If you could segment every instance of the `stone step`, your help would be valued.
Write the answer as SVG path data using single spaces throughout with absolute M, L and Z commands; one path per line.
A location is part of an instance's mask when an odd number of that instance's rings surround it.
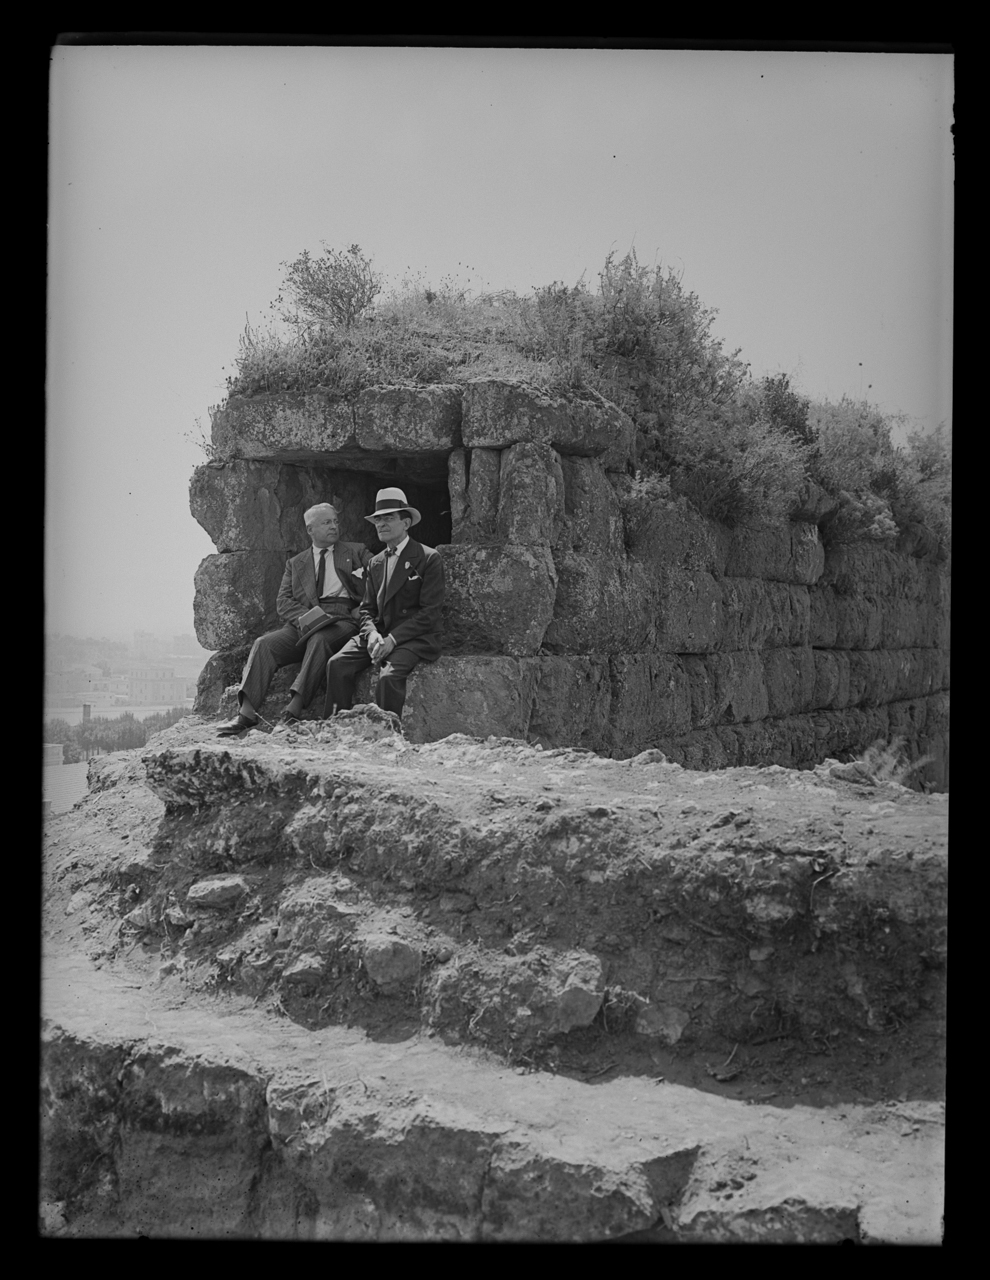
M 622 1078 L 597 1086 L 538 1072 L 520 1073 L 486 1058 L 420 1039 L 378 1044 L 356 1031 L 332 1027 L 313 1033 L 241 1003 L 200 1001 L 177 1009 L 164 994 L 126 981 L 78 956 L 53 955 L 44 962 L 43 1229 L 46 1234 L 213 1238 L 579 1242 L 603 1240 L 938 1243 L 941 1235 L 942 1112 L 934 1103 L 906 1117 L 892 1107 L 782 1110 L 743 1104 L 651 1080 Z

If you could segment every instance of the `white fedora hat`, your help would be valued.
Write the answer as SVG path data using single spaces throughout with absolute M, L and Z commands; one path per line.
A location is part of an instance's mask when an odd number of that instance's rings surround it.
M 404 492 L 398 488 L 386 488 L 378 491 L 376 495 L 375 513 L 363 517 L 373 523 L 376 516 L 397 511 L 406 511 L 412 516 L 411 527 L 421 522 L 421 513 L 407 502 Z

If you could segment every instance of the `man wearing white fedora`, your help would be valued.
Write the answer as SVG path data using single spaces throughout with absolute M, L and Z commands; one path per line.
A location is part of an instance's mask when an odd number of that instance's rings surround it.
M 441 613 L 444 597 L 444 567 L 439 552 L 410 538 L 407 531 L 421 521 L 420 512 L 409 504 L 400 488 L 384 488 L 377 492 L 374 512 L 365 516 L 387 547 L 372 559 L 367 570 L 364 598 L 359 611 L 360 632 L 328 661 L 325 717 L 352 706 L 355 677 L 373 663 L 382 663 L 375 697 L 380 707 L 401 716 L 406 694 L 406 679 L 420 662 L 435 662 L 441 653 Z

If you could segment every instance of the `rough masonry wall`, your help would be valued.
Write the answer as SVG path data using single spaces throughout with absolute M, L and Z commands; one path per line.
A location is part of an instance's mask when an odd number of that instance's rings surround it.
M 910 758 L 933 757 L 916 777 L 940 789 L 947 787 L 949 572 L 922 540 L 903 540 L 901 551 L 866 542 L 824 550 L 817 525 L 831 508 L 827 495 L 810 488 L 790 524 L 731 531 L 676 503 L 631 507 L 622 498 L 633 450 L 634 426 L 617 408 L 599 399 L 555 400 L 512 382 L 480 380 L 462 386 L 370 389 L 348 404 L 321 393 L 268 395 L 231 400 L 213 419 L 213 440 L 225 461 L 198 468 L 191 485 L 191 509 L 219 548 L 196 574 L 196 626 L 201 644 L 216 651 L 201 679 L 197 710 L 215 713 L 257 634 L 275 624 L 274 601 L 286 556 L 306 545 L 301 513 L 315 501 L 334 499 L 342 513 L 342 538 L 367 542 L 375 536 L 363 518 L 381 484 L 400 484 L 424 516 L 420 540 L 439 546 L 447 574 L 444 658 L 415 674 L 403 720 L 413 741 L 432 741 L 454 732 L 517 737 L 548 746 L 578 746 L 623 759 L 653 746 L 687 767 L 706 769 L 738 764 L 807 765 L 861 751 L 874 742 L 903 736 Z M 277 680 L 269 702 L 284 697 L 292 671 Z

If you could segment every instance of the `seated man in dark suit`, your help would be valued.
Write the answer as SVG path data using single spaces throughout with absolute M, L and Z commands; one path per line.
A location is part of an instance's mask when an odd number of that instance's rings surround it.
M 338 542 L 338 515 L 332 504 L 318 504 L 305 512 L 304 519 L 313 547 L 288 560 L 277 599 L 277 613 L 284 627 L 254 641 L 238 691 L 239 715 L 217 731 L 220 737 L 233 737 L 258 723 L 259 711 L 276 670 L 284 666 L 301 662 L 300 672 L 291 686 L 292 697 L 283 714 L 283 721 L 292 722 L 299 718 L 316 693 L 329 658 L 358 632 L 358 607 L 364 593 L 364 575 L 372 556 L 363 544 Z
M 387 548 L 372 559 L 366 577 L 365 595 L 360 610 L 360 632 L 327 662 L 326 717 L 352 706 L 355 676 L 373 663 L 382 663 L 376 697 L 379 706 L 401 716 L 406 694 L 406 679 L 420 661 L 433 662 L 440 656 L 441 612 L 444 596 L 444 567 L 437 550 L 410 539 L 407 530 L 420 522 L 420 512 L 408 504 L 402 489 L 389 488 L 378 491 L 375 512 L 365 517 L 373 524 Z

